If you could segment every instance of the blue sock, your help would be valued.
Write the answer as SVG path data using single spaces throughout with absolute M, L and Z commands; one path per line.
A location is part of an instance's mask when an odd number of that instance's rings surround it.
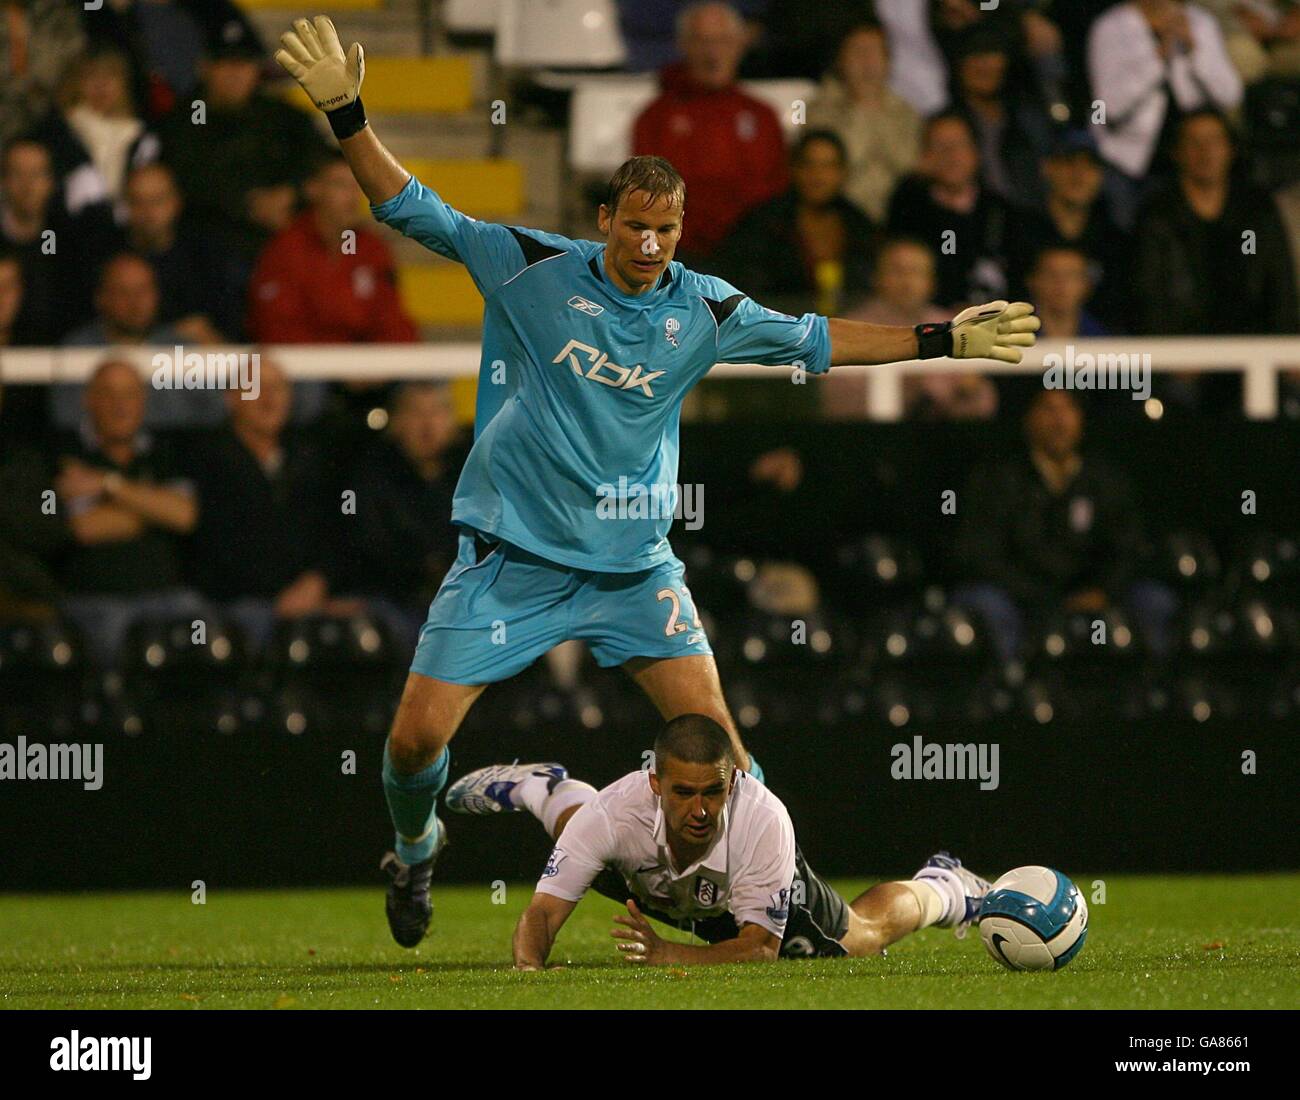
M 760 784 L 766 785 L 764 771 L 751 751 L 748 773 L 756 779 Z
M 437 796 L 446 784 L 450 758 L 449 748 L 445 748 L 435 761 L 417 773 L 405 775 L 396 772 L 392 766 L 386 743 L 383 758 L 383 784 L 392 822 L 396 831 L 396 854 L 401 861 L 409 865 L 423 861 L 433 854 L 438 838 L 435 810 Z

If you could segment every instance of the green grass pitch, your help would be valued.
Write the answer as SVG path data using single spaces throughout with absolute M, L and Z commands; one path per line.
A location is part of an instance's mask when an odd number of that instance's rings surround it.
M 1075 876 L 1087 898 L 1097 877 L 1105 879 L 1106 904 L 1092 904 L 1089 942 L 1070 966 L 1058 973 L 1012 974 L 990 960 L 975 932 L 959 942 L 946 930 L 928 929 L 892 947 L 886 958 L 778 962 L 772 965 L 639 969 L 616 958 L 608 932 L 615 906 L 601 898 L 585 899 L 561 934 L 553 959 L 566 967 L 550 973 L 517 974 L 508 966 L 512 924 L 532 891 L 524 884 L 508 886 L 499 905 L 490 886 L 436 888 L 434 932 L 417 951 L 403 951 L 388 940 L 381 888 L 255 892 L 209 890 L 206 905 L 192 905 L 189 892 L 62 895 L 0 895 L 0 1006 L 10 1008 L 681 1008 L 1300 1008 L 1300 874 L 1197 877 Z M 864 884 L 841 881 L 835 885 L 852 898 Z

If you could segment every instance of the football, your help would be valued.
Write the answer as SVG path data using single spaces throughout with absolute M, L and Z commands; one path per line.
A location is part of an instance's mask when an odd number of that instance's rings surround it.
M 1083 948 L 1088 932 L 1088 910 L 1081 893 L 1068 877 L 1050 868 L 1039 866 L 1025 866 L 1009 871 L 994 882 L 982 905 L 979 920 L 980 933 L 985 946 L 994 959 L 1011 970 L 1057 970 L 1068 964 Z

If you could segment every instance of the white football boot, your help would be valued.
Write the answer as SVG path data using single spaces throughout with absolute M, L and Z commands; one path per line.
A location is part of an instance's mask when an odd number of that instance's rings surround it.
M 913 876 L 914 880 L 928 881 L 950 902 L 945 915 L 936 926 L 953 928 L 956 939 L 964 938 L 971 924 L 978 919 L 983 900 L 990 888 L 991 883 L 962 866 L 961 861 L 943 850 L 930 858 L 924 866 Z
M 553 790 L 555 785 L 568 777 L 567 768 L 554 762 L 546 763 L 495 765 L 478 769 L 463 776 L 448 788 L 445 798 L 448 809 L 454 812 L 481 815 L 505 812 L 516 812 L 524 808 L 514 801 L 512 794 L 518 784 L 533 776 L 545 777 L 548 781 L 548 790 Z

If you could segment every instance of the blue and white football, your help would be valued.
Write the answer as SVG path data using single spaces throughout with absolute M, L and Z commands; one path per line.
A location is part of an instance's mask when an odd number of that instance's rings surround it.
M 1068 964 L 1084 946 L 1088 929 L 1088 910 L 1080 891 L 1066 876 L 1050 868 L 1039 866 L 1026 866 L 1009 871 L 995 881 L 982 903 L 979 919 L 980 933 L 987 950 L 999 962 L 1012 970 L 1057 970 Z

